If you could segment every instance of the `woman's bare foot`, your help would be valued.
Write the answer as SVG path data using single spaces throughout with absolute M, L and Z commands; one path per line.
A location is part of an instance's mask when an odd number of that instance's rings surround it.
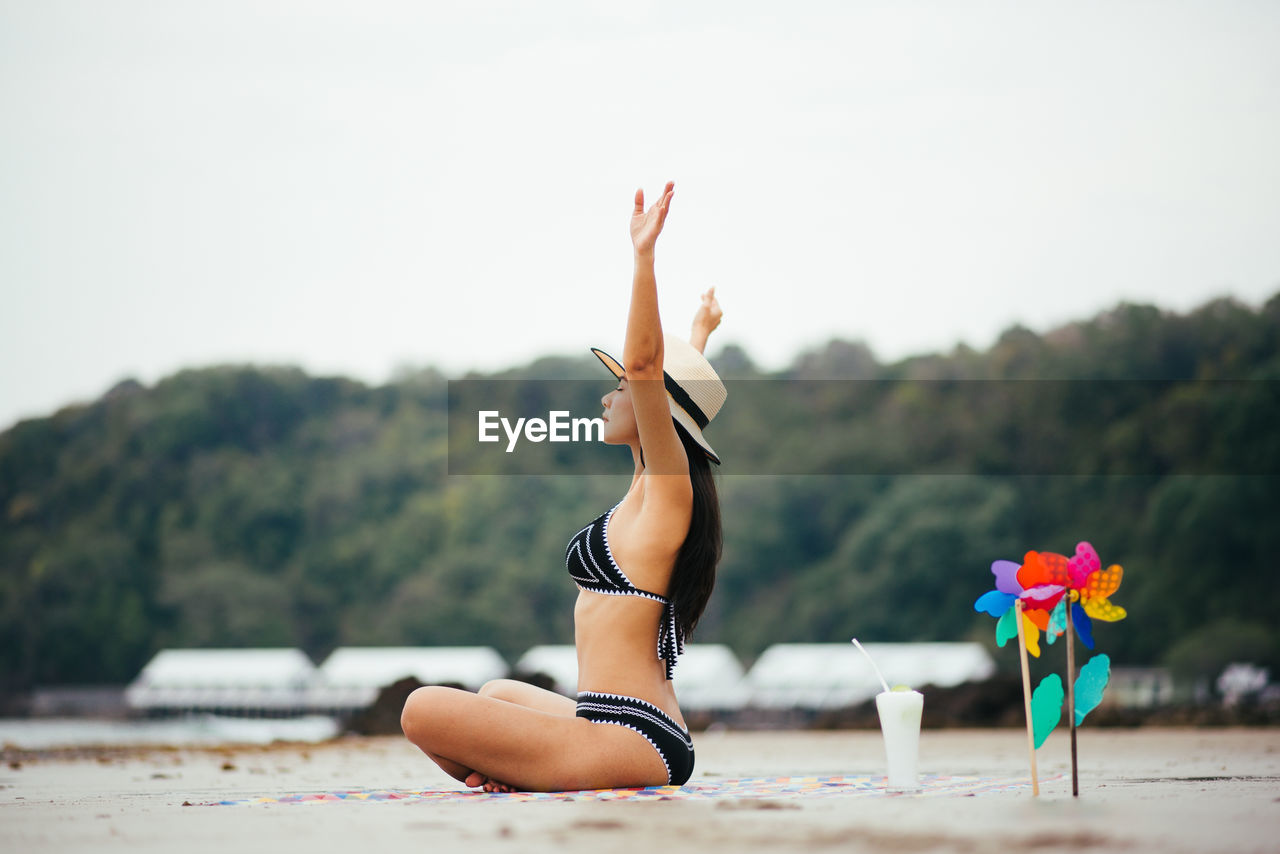
M 508 785 L 488 778 L 478 772 L 473 772 L 465 779 L 464 784 L 470 787 L 482 787 L 485 792 L 496 793 L 512 793 L 517 790 L 513 787 Z

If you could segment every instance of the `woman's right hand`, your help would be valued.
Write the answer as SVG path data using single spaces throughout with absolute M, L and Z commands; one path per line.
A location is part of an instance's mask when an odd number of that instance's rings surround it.
M 654 250 L 657 238 L 663 227 L 673 194 L 674 182 L 668 182 L 660 199 L 646 211 L 644 207 L 644 189 L 638 189 L 635 196 L 635 205 L 630 226 L 630 230 L 634 248 L 638 254 L 651 255 Z

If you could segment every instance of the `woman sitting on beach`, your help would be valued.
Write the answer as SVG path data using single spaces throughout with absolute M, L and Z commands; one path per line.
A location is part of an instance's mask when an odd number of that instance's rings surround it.
M 629 490 L 619 503 L 572 536 L 565 556 L 569 574 L 580 590 L 574 612 L 579 681 L 577 701 L 512 679 L 488 682 L 478 694 L 440 686 L 421 687 L 407 699 L 401 726 L 409 739 L 454 778 L 489 791 L 552 791 L 684 784 L 693 770 L 694 750 L 671 683 L 676 660 L 710 596 L 721 548 L 719 504 L 709 462 L 720 462 L 701 432 L 723 403 L 727 391 L 701 352 L 721 316 L 712 290 L 705 295 L 694 321 L 693 344 L 662 333 L 654 272 L 654 250 L 674 193 L 670 182 L 658 202 L 645 211 L 643 191 L 637 191 L 631 225 L 635 264 L 622 364 L 599 350 L 592 350 L 619 381 L 604 399 L 604 442 L 630 445 L 635 467 Z

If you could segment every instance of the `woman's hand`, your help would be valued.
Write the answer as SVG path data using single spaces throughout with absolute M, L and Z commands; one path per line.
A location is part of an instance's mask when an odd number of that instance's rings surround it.
M 646 211 L 644 207 L 644 194 L 642 189 L 638 189 L 635 196 L 635 205 L 630 228 L 635 253 L 648 255 L 653 253 L 657 238 L 661 231 L 667 215 L 673 193 L 674 183 L 669 181 L 660 200 Z
M 704 352 L 709 334 L 718 327 L 721 321 L 723 313 L 715 296 L 715 290 L 714 285 L 701 295 L 701 302 L 695 313 L 693 321 L 690 342 L 700 352 Z

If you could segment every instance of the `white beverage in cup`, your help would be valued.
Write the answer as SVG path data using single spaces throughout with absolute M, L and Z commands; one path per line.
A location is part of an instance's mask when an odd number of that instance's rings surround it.
M 884 740 L 888 769 L 886 785 L 889 790 L 913 790 L 918 788 L 917 769 L 919 738 L 923 701 L 923 694 L 912 690 L 894 690 L 876 695 L 876 703 Z

